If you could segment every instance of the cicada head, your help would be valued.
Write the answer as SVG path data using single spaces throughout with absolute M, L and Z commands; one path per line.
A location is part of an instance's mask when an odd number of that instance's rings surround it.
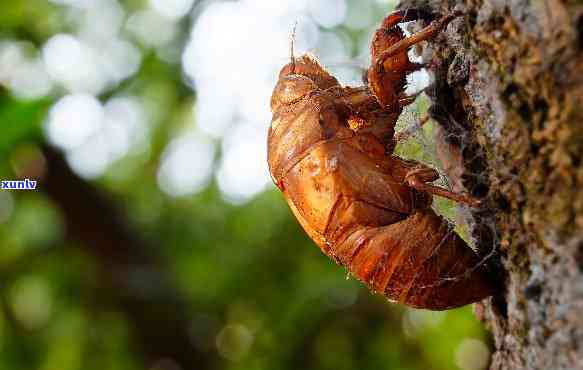
M 273 112 L 281 105 L 288 105 L 300 100 L 306 95 L 317 89 L 326 89 L 334 86 L 339 85 L 337 79 L 328 73 L 312 54 L 306 54 L 298 58 L 293 58 L 293 61 L 284 66 L 280 72 L 278 82 L 273 92 L 271 100 L 271 107 Z

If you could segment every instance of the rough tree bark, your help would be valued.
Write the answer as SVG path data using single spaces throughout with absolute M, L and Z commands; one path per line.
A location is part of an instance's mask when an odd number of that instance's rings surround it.
M 432 43 L 434 61 L 439 61 L 436 74 L 438 82 L 430 94 L 434 103 L 431 113 L 441 125 L 442 137 L 450 148 L 448 161 L 463 161 L 463 171 L 450 174 L 458 187 L 463 186 L 475 193 L 488 193 L 488 209 L 466 216 L 473 225 L 481 250 L 496 246 L 506 273 L 500 297 L 478 305 L 476 311 L 492 331 L 496 346 L 490 369 L 583 369 L 583 10 L 583 2 L 551 0 L 473 0 L 459 1 L 437 0 L 405 0 L 398 7 L 421 7 L 441 13 L 454 9 L 464 10 L 465 16 L 455 21 Z M 495 226 L 495 235 L 488 232 Z

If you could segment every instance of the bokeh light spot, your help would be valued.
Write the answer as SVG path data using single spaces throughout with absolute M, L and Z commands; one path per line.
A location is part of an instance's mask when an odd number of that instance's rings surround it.
M 416 337 L 422 334 L 425 330 L 437 327 L 445 318 L 444 312 L 413 309 L 408 308 L 403 316 L 403 330 L 406 335 L 410 337 Z
M 50 93 L 52 89 L 52 81 L 45 70 L 44 65 L 37 55 L 38 53 L 36 49 L 32 44 L 24 42 L 8 41 L 0 42 L 0 83 L 10 89 L 15 96 L 20 99 L 38 99 Z M 28 54 L 35 54 L 32 57 Z
M 320 0 L 318 1 L 313 1 L 309 2 L 308 9 L 309 13 L 316 22 L 322 26 L 327 28 L 331 28 L 336 26 L 343 22 L 346 16 L 347 10 L 347 5 L 345 0 Z
M 347 14 L 345 23 L 347 27 L 353 29 L 357 30 L 364 29 L 370 26 L 374 18 L 374 12 L 375 10 L 372 3 L 369 1 L 348 1 L 348 7 Z
M 108 150 L 112 161 L 119 159 L 128 153 L 133 148 L 142 149 L 148 144 L 148 130 L 146 124 L 147 117 L 142 104 L 137 98 L 129 96 L 121 96 L 110 99 L 105 105 L 105 112 L 104 133 L 108 140 Z
M 147 9 L 138 11 L 131 15 L 126 24 L 127 30 L 143 45 L 151 47 L 159 47 L 167 44 L 173 40 L 177 32 L 176 25 L 171 19 L 166 17 L 151 9 Z
M 463 370 L 481 370 L 486 368 L 489 362 L 490 355 L 490 351 L 483 341 L 471 338 L 466 338 L 461 342 L 456 351 L 455 358 L 456 365 Z
M 208 182 L 211 176 L 215 150 L 215 146 L 211 141 L 204 139 L 197 135 L 189 135 L 172 140 L 164 152 L 162 158 L 162 162 L 158 170 L 158 183 L 161 189 L 167 194 L 175 197 L 193 194 L 203 189 Z
M 10 289 L 10 305 L 15 317 L 21 325 L 30 330 L 38 329 L 46 324 L 51 317 L 53 305 L 53 300 L 51 291 L 47 281 L 43 278 L 32 276 L 19 278 Z
M 53 80 L 61 84 L 70 91 L 75 92 L 98 93 L 104 88 L 106 82 L 97 65 L 98 56 L 93 48 L 83 42 L 73 35 L 63 34 L 58 34 L 49 39 L 43 47 L 42 55 L 46 70 Z
M 151 7 L 161 14 L 166 17 L 173 18 L 179 18 L 187 14 L 191 8 L 195 0 L 150 0 Z
M 85 94 L 77 94 L 63 97 L 51 108 L 45 128 L 49 141 L 62 149 L 73 149 L 84 143 L 89 137 L 97 132 L 103 124 L 104 112 L 102 105 L 95 97 Z
M 50 0 L 50 2 L 61 5 L 65 5 L 75 7 L 82 8 L 86 8 L 90 7 L 99 0 Z
M 268 170 L 267 164 L 266 129 L 258 128 L 252 126 L 248 123 L 240 123 L 234 128 L 224 140 L 223 145 L 223 153 L 217 174 L 217 179 L 219 187 L 226 199 L 234 203 L 240 203 L 248 200 L 260 192 L 264 190 L 271 181 Z
M 68 152 L 66 157 L 67 162 L 76 173 L 82 177 L 88 179 L 96 178 L 102 175 L 106 170 L 110 161 L 108 150 L 109 148 L 109 143 L 104 135 L 100 132 L 94 136 L 83 145 L 74 148 Z
M 253 335 L 249 329 L 245 326 L 240 324 L 232 324 L 224 327 L 219 333 L 216 338 L 216 344 L 217 350 L 222 357 L 232 361 L 237 361 L 243 358 L 247 354 L 251 347 L 253 342 Z

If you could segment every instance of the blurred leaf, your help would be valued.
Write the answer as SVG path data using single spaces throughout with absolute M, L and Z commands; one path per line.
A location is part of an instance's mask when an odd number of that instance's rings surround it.
M 25 140 L 33 140 L 40 139 L 42 133 L 41 124 L 50 104 L 50 100 L 44 100 L 29 102 L 18 101 L 6 95 L 0 95 L 0 121 L 2 124 L 0 138 L 0 158 L 8 153 L 16 144 Z

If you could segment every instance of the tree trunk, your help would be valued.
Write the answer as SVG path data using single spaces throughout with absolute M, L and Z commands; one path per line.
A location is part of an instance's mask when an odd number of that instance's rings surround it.
M 436 38 L 432 44 L 437 83 L 429 94 L 434 104 L 429 113 L 441 124 L 441 153 L 446 154 L 449 170 L 455 187 L 463 187 L 478 195 L 488 194 L 486 209 L 464 216 L 471 225 L 481 253 L 485 255 L 495 246 L 505 272 L 500 296 L 477 306 L 477 313 L 486 322 L 493 334 L 496 346 L 490 369 L 583 369 L 583 7 L 582 1 L 473 0 L 461 1 L 435 0 L 405 0 L 398 8 L 425 8 L 441 14 L 454 9 L 464 10 L 464 16 L 451 23 L 446 32 Z

